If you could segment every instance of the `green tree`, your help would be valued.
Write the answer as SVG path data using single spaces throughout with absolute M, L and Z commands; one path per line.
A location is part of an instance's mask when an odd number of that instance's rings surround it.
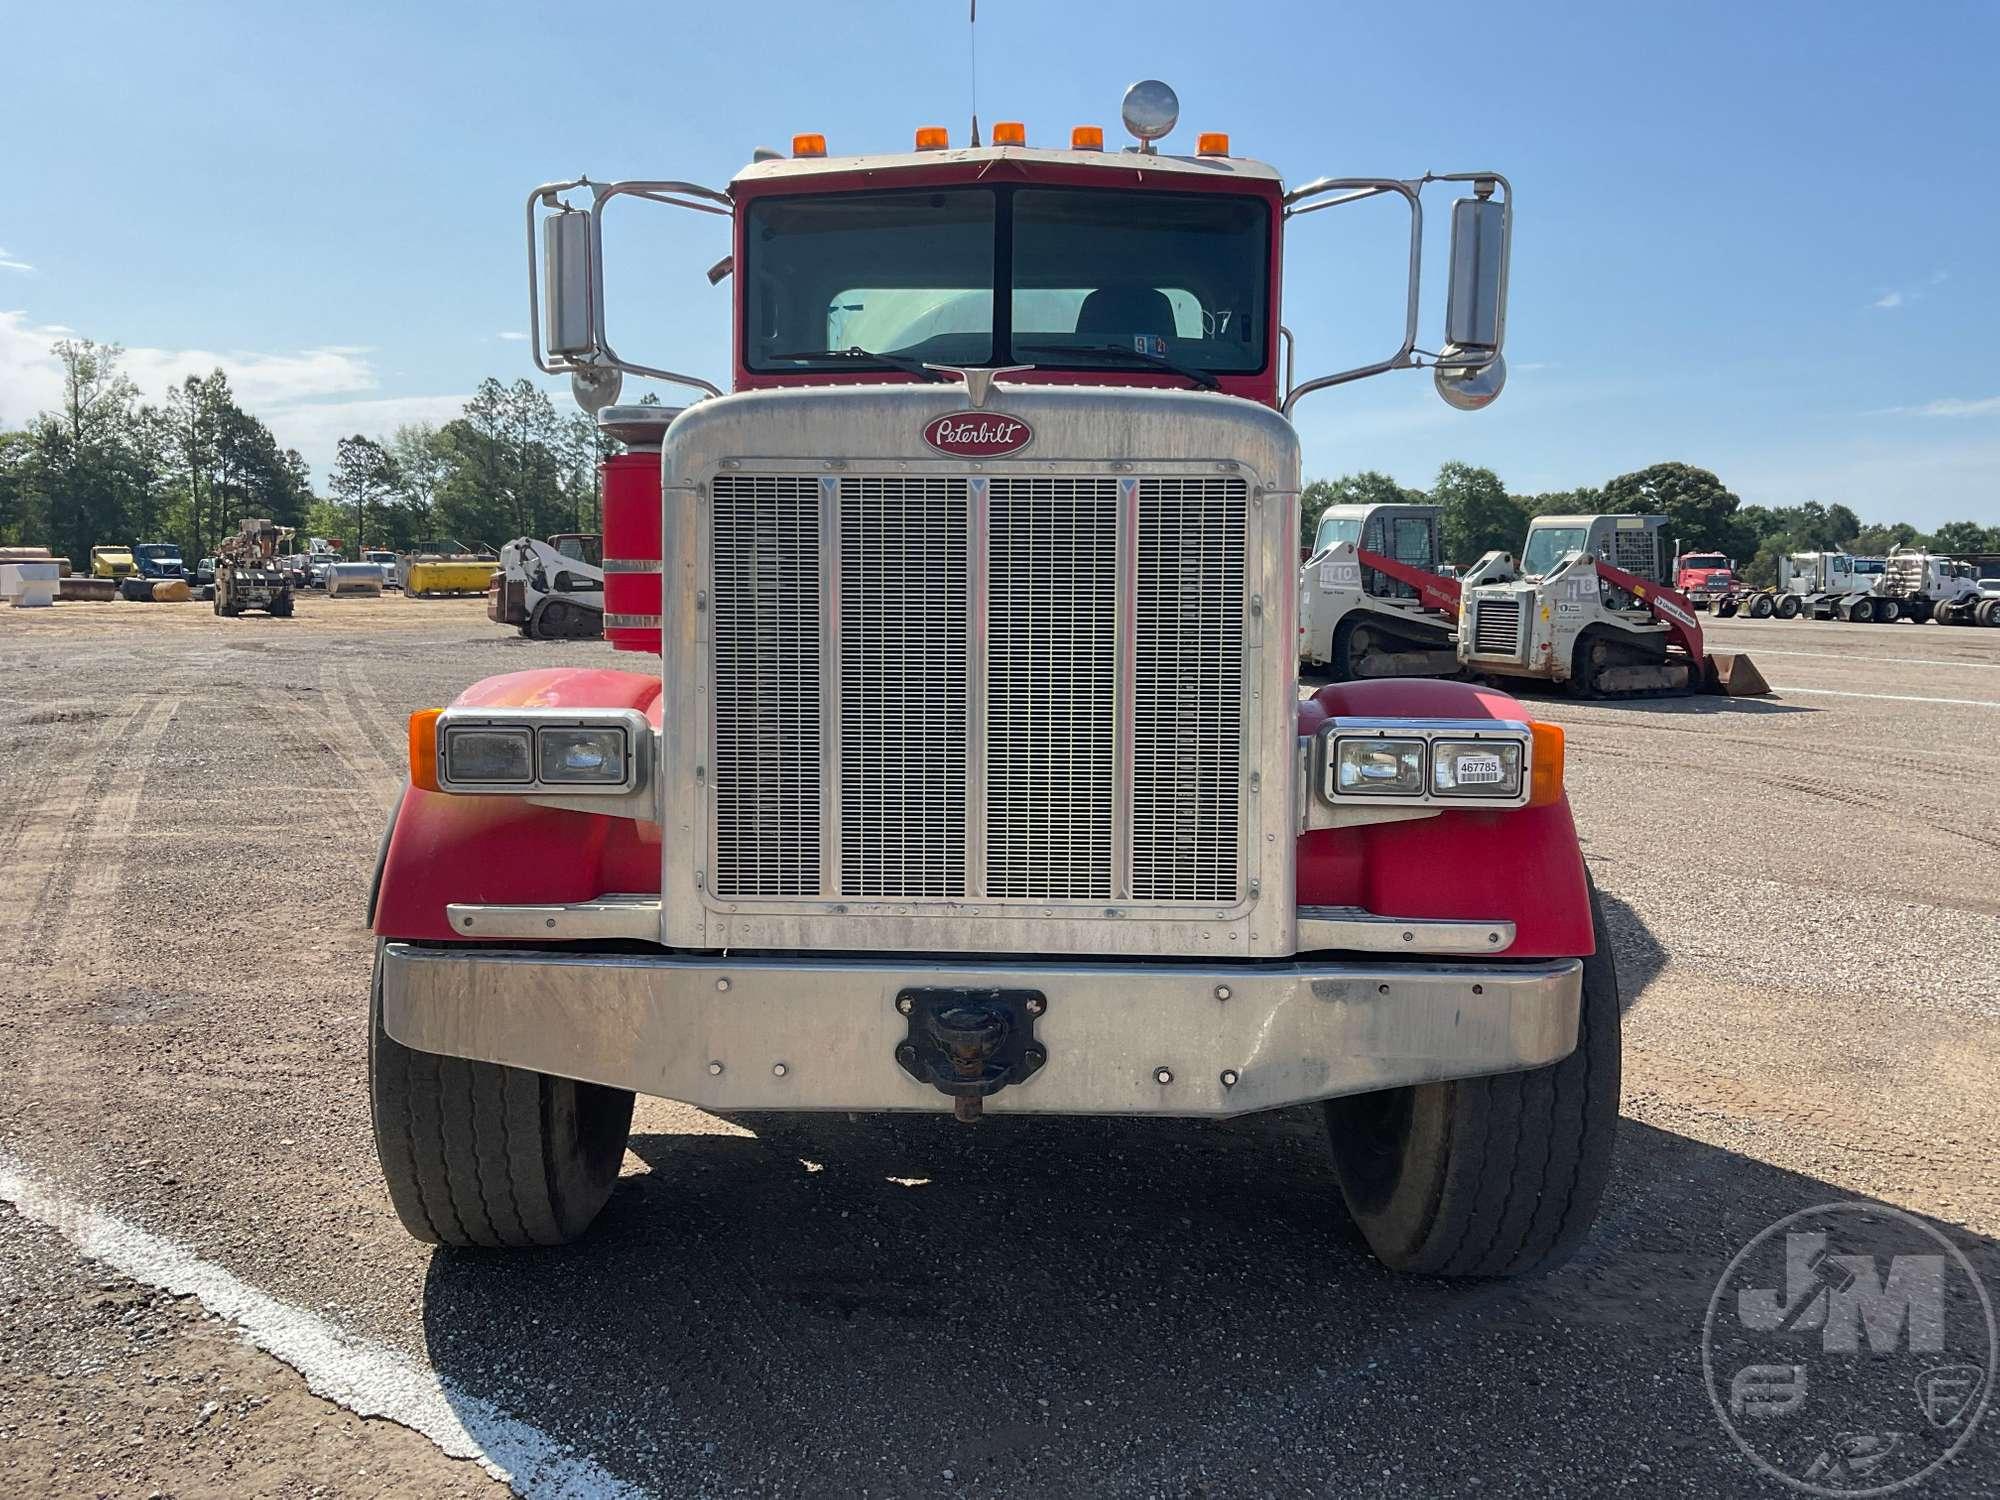
M 1301 550 L 1310 548 L 1321 515 L 1329 505 L 1390 504 L 1420 504 L 1426 502 L 1423 493 L 1400 486 L 1390 477 L 1377 471 L 1364 471 L 1330 480 L 1318 479 L 1306 484 L 1301 495 Z
M 1890 526 L 1875 525 L 1861 527 L 1847 544 L 1847 550 L 1863 556 L 1887 555 L 1895 547 L 1928 547 L 1931 541 L 1909 524 L 1900 522 Z
M 354 518 L 353 556 L 359 558 L 362 549 L 378 544 L 369 527 L 369 509 L 374 506 L 378 523 L 382 520 L 381 511 L 399 487 L 394 460 L 380 444 L 365 436 L 356 434 L 339 440 L 336 459 L 328 481 L 333 500 Z
M 1678 551 L 1717 550 L 1738 558 L 1754 553 L 1762 537 L 1737 519 L 1741 501 L 1713 472 L 1680 462 L 1666 462 L 1614 478 L 1605 485 L 1604 501 L 1607 512 L 1667 515 Z
M 1491 470 L 1450 460 L 1441 466 L 1430 492 L 1430 500 L 1442 507 L 1442 543 L 1446 558 L 1463 569 L 1491 550 L 1519 554 L 1529 519 L 1521 506 L 1507 494 L 1498 476 Z
M 1977 553 L 2000 552 L 2000 527 L 1984 527 L 1974 521 L 1963 520 L 1944 523 L 1933 532 L 1931 544 L 1937 551 L 1948 553 Z

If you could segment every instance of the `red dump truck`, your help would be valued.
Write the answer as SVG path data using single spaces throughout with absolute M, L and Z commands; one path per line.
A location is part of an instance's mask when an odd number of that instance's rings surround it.
M 1170 88 L 1147 80 L 1125 96 L 1126 149 L 1084 125 L 1045 143 L 1014 122 L 965 147 L 926 126 L 908 151 L 842 156 L 808 133 L 714 189 L 679 180 L 547 183 L 527 199 L 535 363 L 572 386 L 624 446 L 606 470 L 606 637 L 635 661 L 495 676 L 410 720 L 410 781 L 388 830 L 368 914 L 378 941 L 370 1069 L 379 1157 L 397 1213 L 418 1238 L 455 1245 L 550 1245 L 583 1233 L 611 1191 L 639 1092 L 719 1111 L 923 1111 L 1224 1117 L 1311 1103 L 1322 1109 L 1345 1203 L 1384 1262 L 1419 1273 L 1505 1275 L 1553 1264 L 1584 1236 L 1608 1173 L 1619 1098 L 1619 1010 L 1612 956 L 1563 790 L 1563 735 L 1505 693 L 1467 682 L 1389 679 L 1331 684 L 1300 700 L 1294 615 L 1301 457 L 1292 411 L 1307 395 L 1393 369 L 1426 369 L 1454 407 L 1479 408 L 1499 393 L 1512 190 L 1498 173 L 1323 179 L 1293 189 L 1218 133 L 1164 151 L 1179 108 Z M 612 349 L 602 268 L 606 211 L 640 201 L 713 217 L 736 312 L 727 388 Z M 1411 251 L 1402 344 L 1376 362 L 1294 382 L 1280 349 L 1279 279 L 1287 254 L 1311 267 L 1310 214 L 1385 197 L 1408 208 Z M 1463 193 L 1451 207 L 1444 338 L 1418 349 L 1424 189 L 1442 181 Z M 698 391 L 684 411 L 614 404 L 623 372 Z

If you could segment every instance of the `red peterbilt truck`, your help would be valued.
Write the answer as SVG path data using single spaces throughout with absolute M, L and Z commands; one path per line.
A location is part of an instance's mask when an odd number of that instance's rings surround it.
M 1387 1264 L 1438 1275 L 1523 1273 L 1561 1260 L 1587 1231 L 1608 1174 L 1619 1096 L 1619 1008 L 1614 964 L 1563 790 L 1563 736 L 1504 693 L 1466 682 L 1385 680 L 1332 684 L 1300 700 L 1294 635 L 1301 450 L 1289 413 L 1308 393 L 1395 368 L 1427 369 L 1452 405 L 1479 408 L 1499 391 L 1512 190 L 1498 174 L 1320 180 L 1296 189 L 1211 134 L 1188 156 L 1161 152 L 1178 105 L 1155 81 L 1129 90 L 1122 114 L 1138 146 L 1110 152 L 1087 126 L 1062 149 L 1031 146 L 1019 124 L 960 150 L 927 127 L 911 153 L 833 157 L 815 135 L 758 158 L 721 191 L 670 181 L 544 185 L 527 202 L 535 353 L 626 446 L 606 473 L 607 635 L 644 669 L 558 668 L 496 676 L 411 719 L 411 779 L 387 832 L 369 915 L 377 938 L 370 1061 L 375 1133 L 392 1202 L 413 1235 L 447 1245 L 557 1244 L 584 1233 L 616 1179 L 637 1092 L 720 1111 L 926 1111 L 1222 1117 L 1310 1104 L 1322 1110 L 1345 1204 Z M 602 220 L 621 196 L 716 214 L 730 226 L 735 328 L 731 390 L 624 358 L 606 337 Z M 1304 214 L 1387 194 L 1411 213 L 1404 343 L 1382 361 L 1295 383 L 1281 352 L 1279 277 L 1286 234 Z M 1454 182 L 1445 340 L 1417 348 L 1422 189 Z M 612 405 L 622 370 L 699 390 L 684 410 Z

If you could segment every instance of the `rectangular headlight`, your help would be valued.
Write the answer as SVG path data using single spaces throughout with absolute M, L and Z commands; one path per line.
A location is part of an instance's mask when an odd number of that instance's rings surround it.
M 1431 792 L 1440 797 L 1516 800 L 1521 793 L 1523 764 L 1522 744 L 1515 740 L 1452 740 L 1439 738 L 1431 744 Z
M 1425 784 L 1425 742 L 1421 739 L 1377 737 L 1339 737 L 1328 762 L 1328 795 L 1404 797 L 1422 796 Z
M 541 782 L 552 784 L 622 784 L 626 778 L 626 731 L 621 728 L 567 728 L 543 727 L 537 733 Z
M 441 747 L 445 781 L 475 785 L 527 785 L 535 781 L 531 731 L 525 727 L 464 727 L 446 727 Z

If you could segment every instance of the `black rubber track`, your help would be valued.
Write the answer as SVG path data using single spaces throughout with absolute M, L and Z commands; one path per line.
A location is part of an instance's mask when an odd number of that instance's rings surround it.
M 374 1130 L 382 1170 L 397 1214 L 410 1233 L 424 1242 L 457 1247 L 513 1247 L 566 1244 L 586 1231 L 614 1186 L 630 1127 L 633 1093 L 494 1064 L 434 1055 L 404 1047 L 383 1030 L 379 957 L 371 995 L 370 1085 Z
M 1396 1269 L 1445 1276 L 1511 1276 L 1548 1269 L 1569 1257 L 1587 1234 L 1609 1175 L 1618 1120 L 1621 1062 L 1619 1001 L 1614 960 L 1594 887 L 1590 892 L 1597 953 L 1585 963 L 1578 1047 L 1568 1058 L 1541 1069 L 1398 1090 L 1391 1110 L 1382 1094 L 1330 1101 L 1325 1108 L 1332 1149 L 1350 1211 L 1379 1258 Z

